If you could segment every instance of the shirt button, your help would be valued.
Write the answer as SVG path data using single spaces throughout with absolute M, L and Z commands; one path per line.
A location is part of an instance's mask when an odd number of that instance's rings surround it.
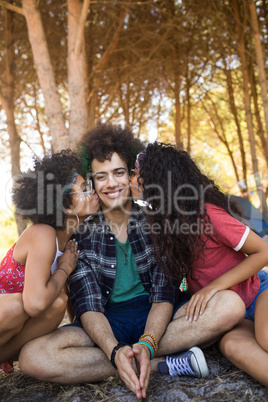
M 113 240 L 113 237 L 110 237 L 110 240 Z
M 114 268 L 114 265 L 111 265 L 111 268 Z

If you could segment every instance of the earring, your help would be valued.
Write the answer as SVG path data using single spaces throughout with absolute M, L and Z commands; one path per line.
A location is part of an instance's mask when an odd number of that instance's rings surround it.
M 78 215 L 74 212 L 74 214 L 76 217 L 78 225 L 79 227 L 80 224 Z

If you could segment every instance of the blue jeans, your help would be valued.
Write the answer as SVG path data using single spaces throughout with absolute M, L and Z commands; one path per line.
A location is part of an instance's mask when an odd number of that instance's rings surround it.
M 255 307 L 258 296 L 265 290 L 268 289 L 268 273 L 264 272 L 266 271 L 261 270 L 258 274 L 260 281 L 260 287 L 259 291 L 256 296 L 251 305 L 246 309 L 246 313 L 245 318 L 250 320 L 254 321 L 255 311 Z

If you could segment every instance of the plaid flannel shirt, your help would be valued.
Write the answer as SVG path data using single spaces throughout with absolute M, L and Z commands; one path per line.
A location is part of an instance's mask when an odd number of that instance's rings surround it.
M 77 266 L 69 278 L 70 294 L 75 313 L 78 319 L 85 312 L 90 311 L 105 312 L 105 306 L 112 292 L 116 274 L 116 244 L 114 235 L 105 221 L 101 212 L 92 219 L 80 225 L 79 232 L 76 236 L 79 246 L 80 254 Z M 132 248 L 140 277 L 144 287 L 150 295 L 149 302 L 168 302 L 174 305 L 177 300 L 179 292 L 178 287 L 174 287 L 169 284 L 166 277 L 156 263 L 153 254 L 153 249 L 151 240 L 149 236 L 149 228 L 141 209 L 137 204 L 133 203 L 132 213 L 127 228 L 127 232 L 130 244 Z

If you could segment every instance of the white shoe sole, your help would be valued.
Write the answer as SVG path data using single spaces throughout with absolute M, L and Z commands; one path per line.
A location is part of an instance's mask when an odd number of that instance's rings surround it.
M 204 378 L 208 376 L 209 376 L 209 370 L 206 361 L 205 357 L 201 349 L 197 347 L 194 347 L 188 350 L 191 351 L 195 357 L 196 358 L 192 360 L 192 358 L 191 357 L 191 362 L 196 372 L 199 372 L 199 378 Z

